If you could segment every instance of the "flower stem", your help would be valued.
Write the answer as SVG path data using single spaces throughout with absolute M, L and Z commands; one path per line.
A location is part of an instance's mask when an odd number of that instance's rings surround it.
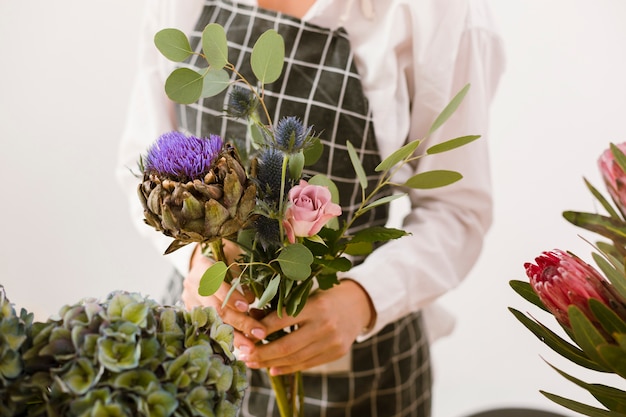
M 293 409 L 290 405 L 285 388 L 283 376 L 280 375 L 276 376 L 271 375 L 268 368 L 267 371 L 274 392 L 276 396 L 276 400 L 279 410 L 281 417 L 294 417 L 292 413 Z

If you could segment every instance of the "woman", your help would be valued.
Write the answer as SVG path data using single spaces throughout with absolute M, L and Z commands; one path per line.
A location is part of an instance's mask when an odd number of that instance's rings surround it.
M 270 315 L 259 321 L 247 314 L 252 300 L 236 291 L 222 310 L 222 301 L 229 288 L 225 283 L 212 298 L 197 295 L 199 278 L 212 262 L 190 247 L 169 255 L 185 281 L 182 297 L 186 306 L 207 305 L 217 307 L 225 321 L 236 329 L 235 345 L 251 370 L 251 386 L 243 406 L 242 415 L 277 416 L 264 368 L 276 374 L 305 370 L 306 415 L 430 416 L 431 384 L 428 343 L 445 329 L 440 316 L 428 321 L 433 324 L 427 336 L 424 319 L 436 299 L 457 285 L 474 264 L 491 221 L 491 193 L 487 143 L 488 109 L 503 68 L 503 51 L 485 2 L 478 0 L 237 0 L 153 0 L 147 3 L 144 47 L 120 153 L 120 166 L 131 166 L 160 133 L 179 128 L 201 137 L 213 132 L 227 138 L 241 134 L 241 127 L 222 118 L 219 102 L 205 101 L 189 106 L 175 106 L 163 94 L 164 79 L 171 69 L 152 45 L 152 36 L 160 29 L 173 26 L 189 34 L 195 42 L 206 23 L 217 22 L 226 28 L 230 48 L 237 56 L 230 61 L 237 64 L 263 29 L 276 28 L 286 39 L 286 71 L 279 81 L 268 86 L 268 101 L 274 121 L 283 115 L 297 115 L 319 132 L 328 152 L 312 170 L 330 175 L 349 198 L 356 179 L 347 160 L 345 141 L 350 140 L 360 152 L 365 168 L 371 173 L 378 162 L 409 140 L 424 138 L 432 122 L 454 95 L 469 82 L 472 87 L 460 108 L 444 126 L 426 139 L 426 146 L 468 134 L 482 134 L 482 139 L 455 151 L 425 158 L 399 172 L 398 181 L 425 170 L 452 169 L 461 172 L 465 178 L 449 187 L 427 191 L 410 191 L 406 206 L 395 215 L 411 236 L 385 244 L 347 273 L 338 286 L 314 294 L 297 318 Z M 297 323 L 299 330 L 265 346 L 254 343 L 275 331 Z M 133 199 L 137 220 L 142 217 L 135 195 L 136 180 L 120 167 L 120 177 Z M 369 221 L 382 224 L 388 220 L 388 213 L 379 209 Z M 170 241 L 153 232 L 153 238 L 163 251 Z M 342 201 L 344 209 L 354 202 Z

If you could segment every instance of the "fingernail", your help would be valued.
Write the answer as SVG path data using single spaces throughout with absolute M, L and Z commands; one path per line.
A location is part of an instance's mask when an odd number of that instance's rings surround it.
M 238 347 L 238 349 L 239 351 L 244 354 L 248 354 L 250 351 L 250 347 L 246 345 L 242 345 Z
M 257 362 L 247 362 L 244 360 L 243 360 L 248 368 L 252 368 L 256 369 L 260 368 L 259 363 Z
M 259 339 L 264 339 L 266 335 L 265 336 L 265 332 L 261 329 L 257 328 L 255 328 L 251 330 L 251 334 L 254 336 Z
M 283 374 L 283 370 L 280 368 L 271 368 L 270 370 L 270 374 L 273 376 L 277 376 Z
M 247 312 L 249 307 L 248 304 L 240 300 L 239 300 L 235 302 L 235 306 L 239 311 L 243 312 Z
M 245 361 L 244 362 L 248 360 L 248 358 L 249 358 L 247 353 L 242 352 L 238 355 L 238 359 L 241 361 Z

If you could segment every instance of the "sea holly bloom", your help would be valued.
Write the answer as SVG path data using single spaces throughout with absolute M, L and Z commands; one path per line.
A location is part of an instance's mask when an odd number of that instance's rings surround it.
M 340 206 L 331 201 L 331 194 L 327 187 L 316 185 L 310 185 L 302 179 L 299 184 L 293 187 L 290 191 L 288 197 L 288 205 L 283 223 L 288 239 L 290 243 L 295 243 L 296 237 L 310 237 L 316 235 L 329 220 L 335 217 L 340 216 L 342 211 Z
M 545 306 L 564 327 L 571 327 L 567 312 L 569 305 L 577 306 L 593 323 L 597 322 L 590 309 L 588 301 L 592 298 L 598 300 L 622 316 L 624 309 L 624 302 L 608 281 L 603 278 L 593 267 L 574 255 L 560 250 L 545 251 L 535 259 L 536 264 L 528 263 L 524 265 L 531 286 Z
M 154 228 L 175 239 L 167 251 L 167 254 L 191 242 L 208 242 L 237 233 L 247 222 L 250 214 L 255 206 L 256 186 L 248 177 L 237 153 L 233 147 L 224 143 L 219 136 L 213 135 L 208 138 L 200 138 L 185 135 L 179 132 L 170 132 L 161 136 L 149 150 L 142 162 L 143 180 L 139 187 L 139 195 L 144 208 L 145 221 Z
M 610 196 L 619 209 L 622 214 L 626 216 L 626 174 L 620 165 L 615 160 L 612 150 L 609 148 L 604 151 L 598 160 L 599 169 Z M 616 146 L 621 151 L 626 153 L 626 143 L 623 143 Z
M 277 124 L 274 133 L 276 145 L 278 148 L 290 154 L 297 153 L 305 148 L 308 144 L 308 139 L 310 136 L 312 129 L 311 127 L 306 127 L 298 117 L 289 116 L 281 119 Z

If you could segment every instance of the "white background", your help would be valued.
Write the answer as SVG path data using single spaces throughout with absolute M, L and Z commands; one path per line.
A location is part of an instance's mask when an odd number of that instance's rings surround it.
M 459 316 L 455 334 L 433 345 L 436 374 L 434 417 L 462 417 L 484 408 L 525 406 L 563 411 L 539 394 L 541 389 L 591 402 L 586 394 L 561 378 L 543 362 L 542 357 L 578 376 L 594 381 L 600 379 L 562 361 L 528 332 L 507 312 L 507 305 L 523 310 L 529 306 L 508 288 L 509 279 L 525 279 L 523 264 L 547 249 L 569 249 L 588 260 L 590 249 L 577 235 L 581 232 L 561 218 L 562 210 L 595 210 L 594 204 L 583 183 L 583 176 L 603 190 L 596 167 L 597 156 L 612 142 L 625 141 L 626 79 L 626 3 L 622 0 L 493 0 L 493 10 L 501 28 L 509 61 L 493 109 L 491 136 L 496 218 L 481 259 L 467 281 L 441 301 Z M 102 297 L 112 290 L 124 289 L 160 297 L 169 272 L 168 262 L 140 237 L 132 225 L 126 201 L 114 179 L 115 159 L 135 63 L 135 50 L 143 1 L 111 0 L 0 0 L 0 279 L 13 303 L 36 313 L 42 321 L 61 306 L 87 296 Z M 540 316 L 545 323 L 553 325 L 549 317 Z

